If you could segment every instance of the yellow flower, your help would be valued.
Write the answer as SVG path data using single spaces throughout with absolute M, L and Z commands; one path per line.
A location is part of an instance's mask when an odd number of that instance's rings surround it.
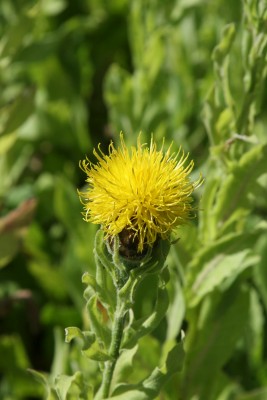
M 189 176 L 194 164 L 192 160 L 186 165 L 188 154 L 185 156 L 181 150 L 176 154 L 172 154 L 171 145 L 165 153 L 162 146 L 159 151 L 152 138 L 149 146 L 140 143 L 140 134 L 137 141 L 137 147 L 132 147 L 128 150 L 121 134 L 120 138 L 121 144 L 117 150 L 111 142 L 108 155 L 103 154 L 98 146 L 99 152 L 93 151 L 98 161 L 96 165 L 86 159 L 79 164 L 87 175 L 88 189 L 84 192 L 79 192 L 84 208 L 84 220 L 101 225 L 106 234 L 107 239 L 129 230 L 129 236 L 136 244 L 137 250 L 140 254 L 147 246 L 152 246 L 158 238 L 167 239 L 171 231 L 188 220 L 193 210 L 191 193 L 203 182 L 201 177 L 195 182 L 190 181 Z

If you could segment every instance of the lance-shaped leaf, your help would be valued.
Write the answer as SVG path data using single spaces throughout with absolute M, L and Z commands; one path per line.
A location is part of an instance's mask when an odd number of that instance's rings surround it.
M 220 373 L 222 367 L 231 355 L 237 342 L 242 336 L 248 320 L 249 314 L 249 292 L 240 288 L 240 281 L 237 281 L 233 286 L 222 295 L 216 298 L 216 295 L 207 296 L 198 314 L 195 331 L 189 330 L 186 342 L 188 349 L 183 372 L 183 384 L 181 396 L 182 400 L 187 400 L 191 399 L 195 396 L 202 399 L 211 400 L 215 398 L 213 392 L 218 374 Z
M 184 356 L 183 346 L 182 343 L 174 344 L 172 343 L 170 348 L 163 363 L 162 367 L 156 367 L 148 377 L 140 383 L 136 385 L 126 385 L 128 384 L 118 386 L 114 391 L 113 395 L 109 400 L 151 400 L 156 398 L 165 384 L 173 375 L 181 370 L 183 364 Z
M 113 278 L 114 275 L 114 265 L 112 261 L 112 257 L 110 253 L 108 252 L 107 247 L 105 243 L 103 230 L 99 229 L 96 233 L 95 240 L 95 253 L 96 257 L 98 257 L 102 264 L 105 269 L 110 273 Z
M 81 400 L 93 400 L 93 392 L 92 387 L 88 386 L 84 381 L 82 373 L 78 370 L 73 376 L 61 375 L 55 378 L 55 388 L 58 395 L 59 400 L 77 399 L 78 398 Z
M 166 314 L 168 307 L 169 302 L 168 298 L 168 294 L 165 286 L 157 289 L 157 297 L 153 312 L 150 316 L 141 320 L 134 321 L 125 332 L 125 342 L 122 347 L 130 348 L 134 346 L 141 337 L 148 334 L 156 328 L 162 319 Z
M 257 184 L 257 179 L 266 172 L 267 144 L 253 147 L 252 149 L 243 155 L 239 161 L 233 164 L 217 195 L 217 202 L 214 210 L 214 214 L 218 222 L 219 227 L 226 222 L 237 208 L 247 208 L 249 205 L 249 194 L 253 192 L 254 188 Z
M 105 349 L 108 349 L 109 347 L 110 342 L 111 338 L 111 332 L 106 320 L 106 315 L 99 302 L 97 295 L 95 295 L 91 297 L 87 303 L 87 308 L 90 324 L 91 329 L 95 334 L 97 338 L 98 342 L 102 343 L 105 347 Z
M 27 370 L 35 379 L 37 381 L 45 388 L 46 394 L 46 400 L 57 400 L 59 399 L 55 389 L 54 390 L 53 386 L 50 381 L 49 378 L 48 374 L 31 369 L 27 369 Z
M 116 385 L 120 384 L 127 379 L 129 375 L 133 370 L 133 360 L 136 353 L 138 349 L 138 344 L 136 344 L 133 348 L 129 349 L 123 349 L 117 362 L 113 376 L 112 381 L 112 387 L 116 387 Z
M 189 266 L 187 291 L 188 305 L 191 307 L 196 306 L 205 295 L 217 288 L 224 290 L 222 286 L 228 278 L 233 282 L 241 272 L 248 267 L 255 265 L 260 258 L 252 252 L 251 248 L 265 229 L 264 226 L 259 225 L 254 232 L 238 234 L 229 234 L 211 245 L 206 247 L 197 253 Z
M 84 296 L 88 302 L 92 296 L 96 295 L 103 306 L 104 307 L 108 310 L 113 307 L 111 307 L 112 304 L 114 308 L 115 306 L 115 302 L 116 296 L 115 292 L 108 290 L 105 284 L 104 287 L 99 285 L 96 278 L 92 275 L 87 272 L 85 272 L 82 277 L 82 282 L 87 285 L 87 287 L 84 292 Z

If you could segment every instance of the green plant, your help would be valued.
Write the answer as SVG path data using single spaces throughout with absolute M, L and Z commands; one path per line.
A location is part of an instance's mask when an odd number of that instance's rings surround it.
M 0 78 L 1 82 L 0 190 L 1 198 L 0 255 L 1 264 L 0 279 L 1 325 L 0 348 L 1 370 L 0 396 L 5 400 L 39 398 L 49 393 L 51 399 L 76 397 L 93 381 L 96 387 L 101 384 L 97 361 L 88 361 L 81 353 L 82 345 L 76 342 L 64 345 L 63 332 L 65 326 L 77 325 L 81 331 L 89 331 L 90 325 L 84 307 L 80 277 L 86 271 L 95 274 L 95 262 L 91 262 L 95 233 L 94 227 L 81 220 L 76 188 L 83 184 L 76 162 L 87 154 L 91 160 L 93 148 L 100 142 L 107 144 L 111 135 L 116 143 L 120 131 L 124 132 L 127 145 L 135 143 L 139 131 L 148 142 L 152 132 L 156 142 L 174 143 L 175 149 L 181 145 L 195 162 L 195 176 L 202 172 L 206 182 L 195 194 L 196 201 L 201 203 L 198 218 L 179 230 L 179 240 L 172 245 L 166 261 L 170 276 L 166 281 L 169 305 L 156 329 L 139 340 L 140 352 L 130 355 L 135 383 L 152 372 L 169 342 L 180 343 L 182 333 L 185 353 L 182 366 L 161 389 L 157 398 L 189 400 L 234 400 L 266 398 L 266 315 L 267 309 L 266 242 L 266 5 L 264 0 L 216 1 L 118 1 L 107 4 L 102 1 L 75 2 L 60 1 L 38 2 L 1 0 Z M 134 307 L 137 316 L 152 314 L 157 294 L 148 290 L 156 284 L 153 276 L 140 283 Z M 25 371 L 27 367 L 46 371 L 45 378 L 37 373 L 45 387 L 45 391 Z M 16 220 L 10 231 L 6 231 L 6 221 Z M 103 110 L 103 95 L 106 106 Z

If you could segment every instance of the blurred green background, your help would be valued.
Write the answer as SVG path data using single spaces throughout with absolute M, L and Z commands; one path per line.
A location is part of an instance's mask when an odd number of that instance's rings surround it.
M 267 251 L 266 228 L 263 224 L 267 214 L 266 195 L 266 108 L 267 104 L 266 75 L 266 1 L 194 0 L 113 0 L 1 0 L 0 5 L 0 346 L 0 398 L 4 400 L 39 399 L 46 393 L 28 372 L 27 368 L 44 371 L 52 378 L 59 373 L 71 374 L 82 368 L 99 383 L 95 366 L 88 367 L 78 350 L 64 343 L 64 328 L 73 325 L 83 327 L 88 323 L 84 310 L 83 288 L 80 277 L 85 270 L 94 271 L 93 248 L 96 227 L 84 222 L 76 189 L 83 186 L 85 177 L 77 164 L 87 155 L 93 159 L 92 150 L 100 141 L 104 152 L 112 138 L 116 143 L 122 130 L 128 144 L 135 144 L 138 133 L 142 130 L 142 141 L 148 141 L 152 132 L 159 144 L 164 136 L 167 145 L 173 140 L 175 151 L 181 145 L 195 162 L 194 177 L 203 172 L 206 184 L 197 192 L 196 205 L 202 198 L 199 217 L 181 231 L 181 241 L 174 245 L 169 260 L 171 273 L 169 314 L 150 340 L 148 359 L 153 358 L 166 338 L 178 338 L 181 326 L 188 336 L 188 357 L 183 375 L 174 379 L 160 398 L 188 400 L 267 399 L 266 341 L 267 337 Z M 211 343 L 208 335 L 211 331 L 218 339 L 218 348 Z M 144 300 L 140 299 L 140 309 L 145 309 L 149 300 L 144 293 Z M 139 359 L 139 368 L 151 368 Z M 218 254 L 226 257 L 218 265 Z M 210 345 L 205 347 L 205 337 Z

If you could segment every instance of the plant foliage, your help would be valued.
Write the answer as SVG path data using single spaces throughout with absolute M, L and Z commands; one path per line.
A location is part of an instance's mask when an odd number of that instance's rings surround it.
M 53 0 L 1 0 L 0 7 L 0 374 L 0 398 L 4 400 L 48 399 L 52 400 L 93 399 L 102 378 L 97 365 L 107 359 L 106 347 L 111 335 L 106 312 L 112 313 L 114 290 L 110 282 L 101 281 L 93 256 L 96 227 L 83 221 L 76 188 L 81 189 L 83 176 L 77 165 L 86 154 L 93 159 L 93 149 L 100 141 L 105 149 L 110 140 L 118 141 L 121 130 L 128 145 L 135 143 L 139 131 L 148 141 L 152 132 L 159 144 L 164 136 L 166 147 L 172 142 L 176 150 L 181 145 L 195 162 L 196 177 L 202 172 L 205 180 L 195 199 L 199 209 L 197 217 L 179 231 L 179 240 L 173 240 L 167 262 L 170 274 L 161 271 L 161 284 L 155 286 L 156 276 L 148 276 L 138 285 L 133 310 L 136 320 L 125 334 L 124 348 L 115 371 L 112 399 L 221 400 L 265 400 L 267 396 L 267 272 L 267 204 L 266 76 L 267 70 L 267 6 L 265 0 L 212 1 L 202 0 L 87 1 Z M 68 325 L 67 338 L 71 343 L 64 343 L 64 330 Z

